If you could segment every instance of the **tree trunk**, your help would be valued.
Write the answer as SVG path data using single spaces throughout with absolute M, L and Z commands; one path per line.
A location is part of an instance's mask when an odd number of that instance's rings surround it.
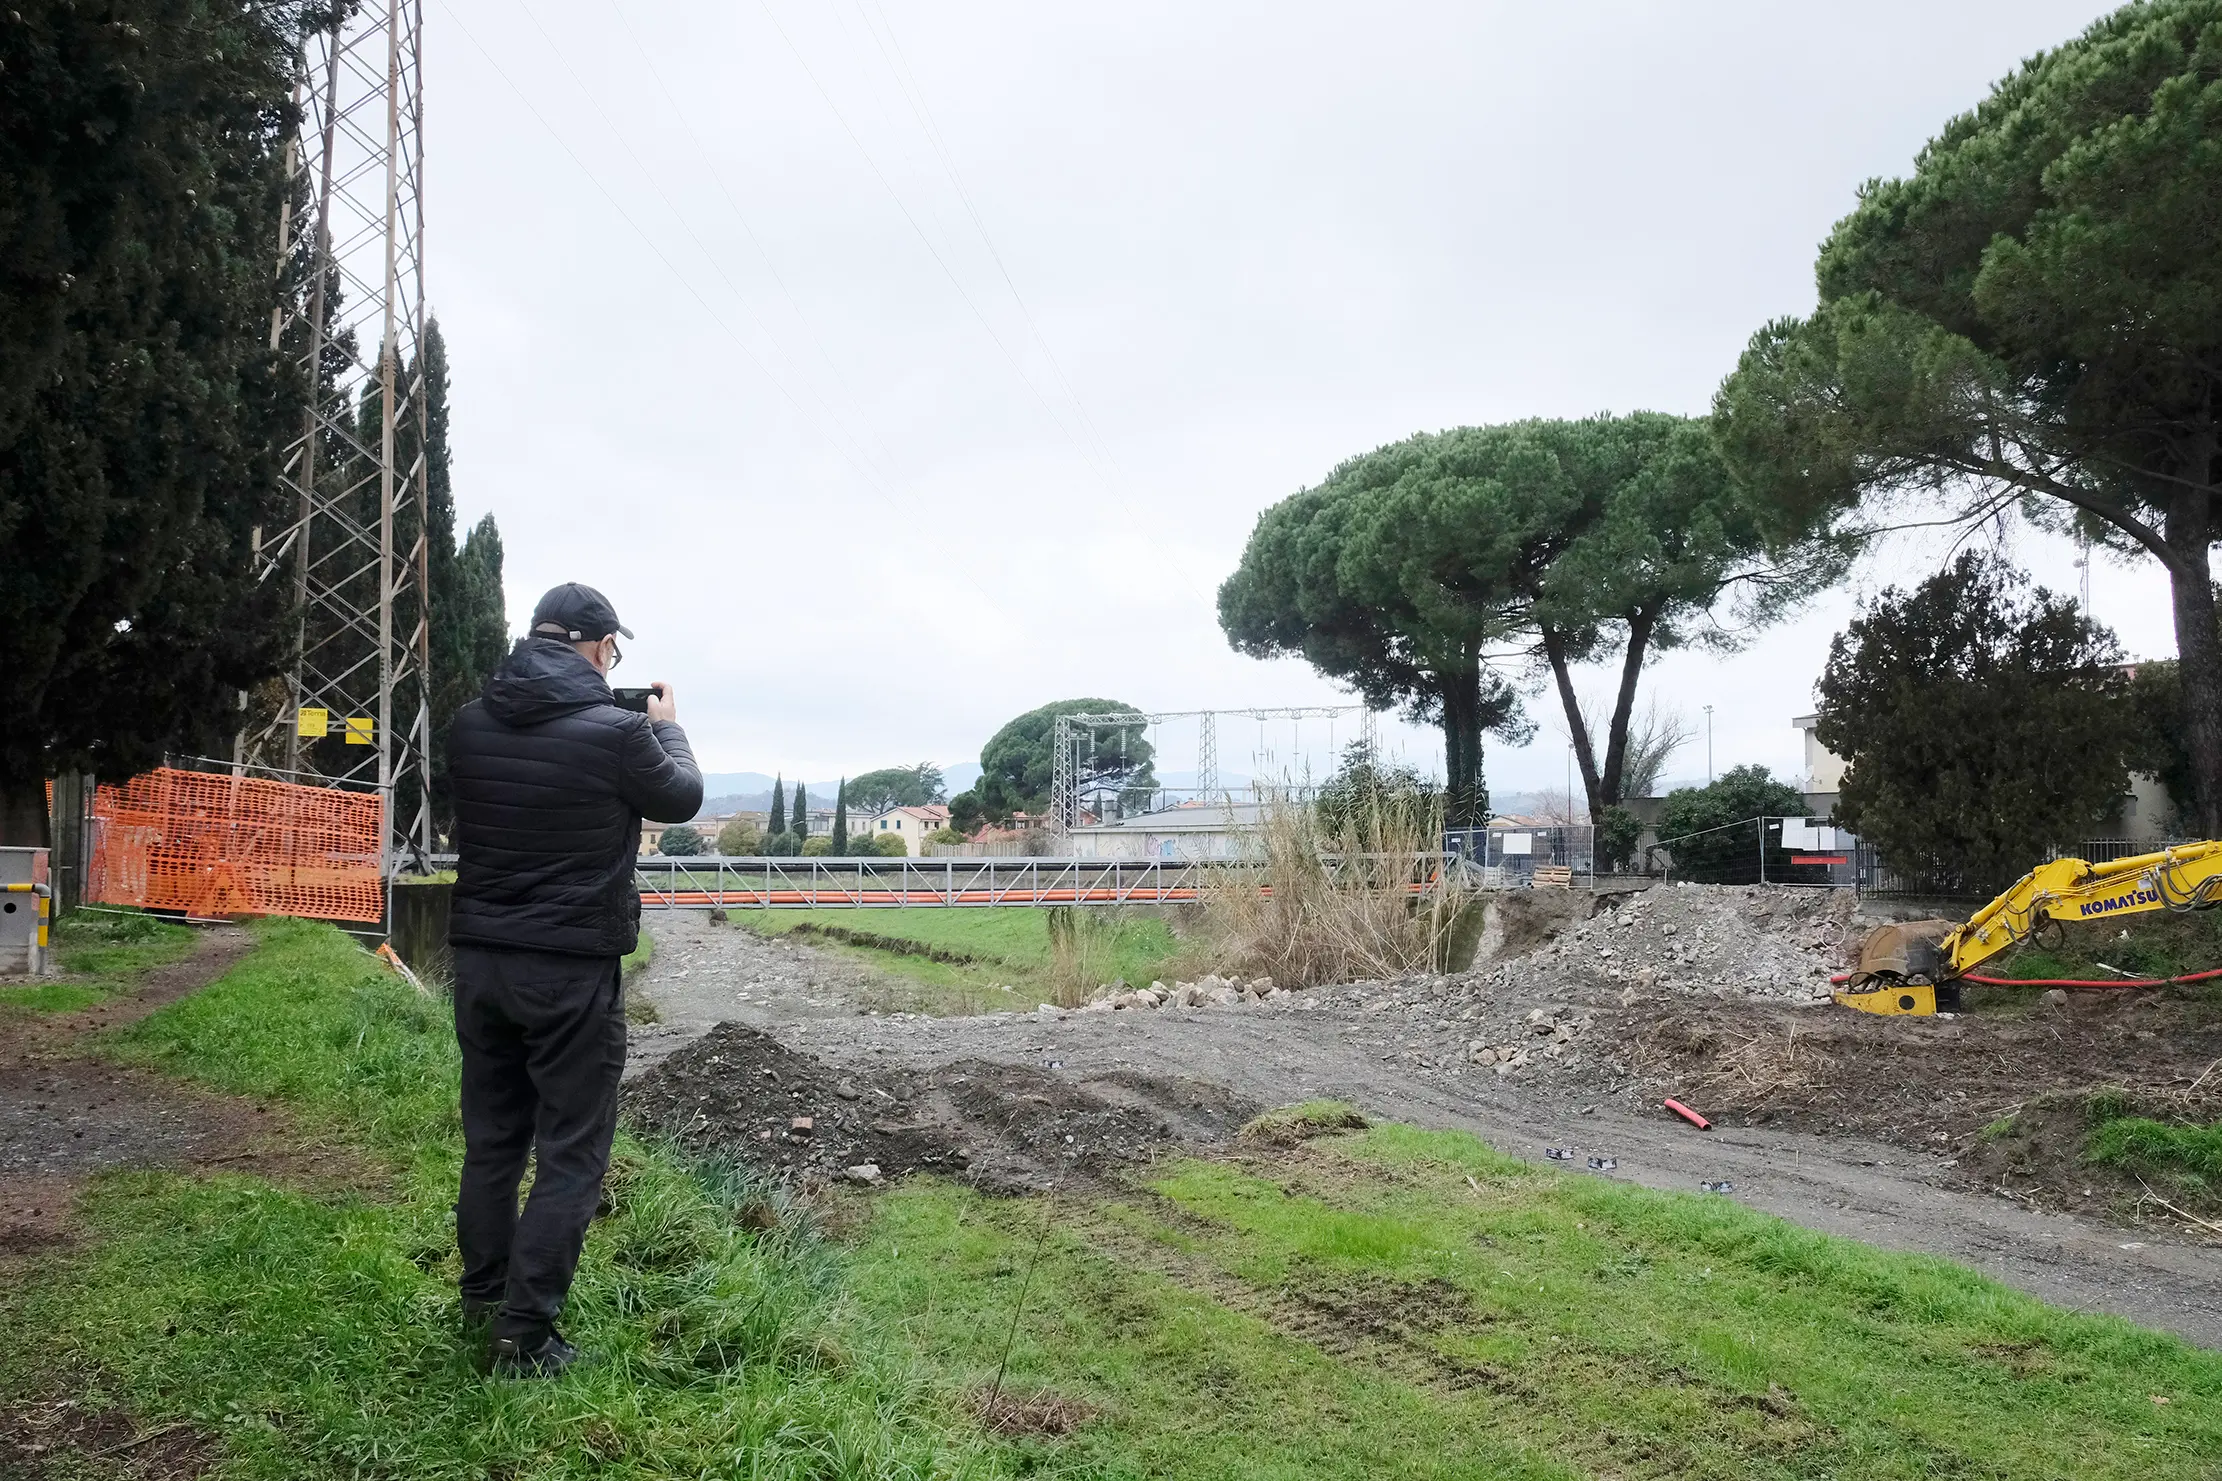
M 1445 747 L 1446 782 L 1445 821 L 1449 827 L 1478 827 L 1486 823 L 1487 796 L 1482 774 L 1480 711 L 1480 671 L 1477 653 L 1473 662 L 1443 676 L 1441 710 Z
M 1569 736 L 1583 780 L 1590 818 L 1599 817 L 1603 804 L 1603 792 L 1590 735 L 1571 681 L 1570 663 L 1563 634 L 1548 626 L 1542 626 L 1540 631 L 1545 654 L 1552 670 L 1567 722 Z
M 0 846 L 49 848 L 48 816 L 43 779 L 33 779 L 27 782 L 12 781 L 0 782 Z
M 1618 693 L 1608 732 L 1608 743 L 1600 789 L 1603 807 L 1615 806 L 1625 801 L 1625 770 L 1633 705 L 1650 638 L 1656 626 L 1656 614 L 1639 609 L 1627 616 L 1628 632 Z M 1593 810 L 1593 819 L 1599 815 L 1600 810 Z
M 2183 487 L 2174 495 L 2168 515 L 2165 536 L 2175 561 L 2171 575 L 2185 739 L 2194 779 L 2195 808 L 2203 838 L 2222 838 L 2222 635 L 2218 635 L 2209 554 L 2213 533 L 2210 490 Z
M 1627 738 L 1638 681 L 1657 617 L 1640 610 L 1627 617 L 1628 633 L 1616 701 L 1608 729 L 1606 753 L 1601 768 L 1571 678 L 1571 668 L 1563 635 L 1547 626 L 1540 629 L 1543 645 L 1565 713 L 1576 760 L 1584 782 L 1590 818 L 1599 819 L 1604 809 L 1623 801 L 1623 779 L 1627 754 Z

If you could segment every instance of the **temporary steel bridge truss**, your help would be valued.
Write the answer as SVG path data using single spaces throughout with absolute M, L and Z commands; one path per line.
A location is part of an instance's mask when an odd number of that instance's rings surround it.
M 271 346 L 294 356 L 312 393 L 301 427 L 286 451 L 281 480 L 295 514 L 290 525 L 257 538 L 260 577 L 290 582 L 302 623 L 285 693 L 243 728 L 234 757 L 236 771 L 380 790 L 387 799 L 384 870 L 430 849 L 426 415 L 419 356 L 426 314 L 423 249 L 422 0 L 360 0 L 332 8 L 329 27 L 306 36 L 296 86 L 300 128 L 286 150 L 295 188 L 277 243 L 280 279 L 306 285 L 272 316 Z
M 971 908 L 1193 904 L 1215 887 L 1269 888 L 1252 878 L 1254 863 L 1220 860 L 1128 860 L 1056 858 L 669 858 L 657 856 L 636 862 L 636 882 L 644 909 L 816 909 Z M 1402 876 L 1402 888 L 1418 897 L 1440 888 L 1472 889 L 1481 881 L 1455 858 L 1343 856 L 1322 860 L 1330 882 L 1375 886 L 1383 879 Z
M 1203 861 L 1084 860 L 1067 858 L 650 858 L 638 860 L 635 874 L 644 908 L 719 907 L 753 909 L 1049 906 L 1193 903 L 1201 898 L 1216 871 Z

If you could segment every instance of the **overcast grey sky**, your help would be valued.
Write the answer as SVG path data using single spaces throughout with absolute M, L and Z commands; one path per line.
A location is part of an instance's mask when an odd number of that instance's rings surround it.
M 1049 699 L 1092 693 L 1153 709 L 1334 702 L 1338 691 L 1300 664 L 1239 658 L 1218 633 L 1213 599 L 1260 510 L 1380 443 L 1451 425 L 1644 408 L 1698 414 L 1756 326 L 1811 307 L 1814 249 L 1867 177 L 1904 172 L 1921 143 L 2027 54 L 2069 38 L 2102 11 L 2074 0 L 1893 0 L 1856 6 L 1158 3 L 1087 7 L 880 0 L 432 0 L 427 29 L 430 290 L 452 348 L 457 497 L 467 519 L 492 509 L 504 531 L 513 624 L 559 579 L 601 585 L 637 633 L 622 678 L 668 678 L 706 767 L 825 778 L 904 760 L 967 761 L 1002 720 Z M 1797 767 L 1796 715 L 1856 594 L 1933 570 L 1940 547 L 1908 540 L 1737 658 L 1667 657 L 1649 685 L 1692 718 L 1715 704 L 1715 762 Z M 2136 654 L 2172 653 L 2163 588 L 2149 570 L 2100 564 L 2093 604 Z M 1547 726 L 1525 751 L 1490 747 L 1488 777 L 1498 791 L 1560 785 L 1566 748 Z M 2074 553 L 2028 536 L 2017 553 L 2063 588 Z M 1413 759 L 1440 764 L 1430 733 L 1401 732 Z M 1229 738 L 1224 764 L 1246 770 L 1253 740 Z M 1703 776 L 1702 742 L 1669 772 Z

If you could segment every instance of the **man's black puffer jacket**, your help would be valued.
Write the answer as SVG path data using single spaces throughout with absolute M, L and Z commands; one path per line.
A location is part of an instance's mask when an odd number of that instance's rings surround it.
M 693 818 L 703 798 L 701 777 L 681 727 L 617 707 L 603 677 L 567 643 L 529 638 L 521 641 L 488 681 L 481 699 L 460 708 L 450 729 L 448 757 L 460 859 L 448 935 L 454 944 L 601 957 L 627 954 L 637 944 L 639 905 L 633 874 L 642 817 L 675 822 Z

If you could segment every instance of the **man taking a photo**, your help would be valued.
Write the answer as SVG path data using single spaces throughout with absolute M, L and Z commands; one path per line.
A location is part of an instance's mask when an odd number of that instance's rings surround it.
M 617 637 L 632 637 L 601 592 L 570 582 L 541 598 L 528 633 L 452 723 L 448 752 L 459 861 L 451 915 L 456 1029 L 462 1055 L 461 1109 L 466 1150 L 456 1211 L 465 1320 L 490 1323 L 492 1367 L 506 1376 L 559 1374 L 578 1354 L 555 1330 L 607 1169 L 626 1048 L 620 959 L 637 944 L 639 904 L 633 873 L 642 819 L 685 822 L 701 807 L 702 783 L 667 684 L 652 685 L 644 714 L 618 705 L 605 677 L 621 660 Z M 529 1154 L 537 1152 L 536 1180 L 520 1215 L 517 1193 Z

